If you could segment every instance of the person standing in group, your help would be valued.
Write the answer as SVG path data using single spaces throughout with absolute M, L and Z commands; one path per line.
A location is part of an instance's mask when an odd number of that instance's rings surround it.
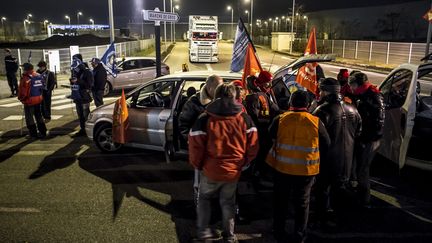
M 254 167 L 253 172 L 255 177 L 253 182 L 259 186 L 258 182 L 262 182 L 262 179 L 268 178 L 269 169 L 265 163 L 265 159 L 268 151 L 270 148 L 268 145 L 269 136 L 268 135 L 268 129 L 272 120 L 279 112 L 279 108 L 272 93 L 272 80 L 273 78 L 271 73 L 267 71 L 261 71 L 258 77 L 252 76 L 247 77 L 247 82 L 250 93 L 245 97 L 245 107 L 248 113 L 256 125 L 259 133 L 260 150 L 254 163 Z
M 107 80 L 107 72 L 102 63 L 101 64 L 101 60 L 97 58 L 93 58 L 91 61 L 91 64 L 93 68 L 94 84 L 92 88 L 92 92 L 94 100 L 96 107 L 103 105 L 103 99 L 105 87 Z
M 18 93 L 18 98 L 24 106 L 24 110 L 26 125 L 29 131 L 30 138 L 41 138 L 45 137 L 47 131 L 44 120 L 42 116 L 41 109 L 41 103 L 43 98 L 42 93 L 44 86 L 42 77 L 33 70 L 33 65 L 29 63 L 24 63 L 22 66 L 24 71 L 21 79 L 19 84 Z
M 289 195 L 291 190 L 293 191 L 293 201 L 295 213 L 295 221 L 293 242 L 304 242 L 306 237 L 306 233 L 309 211 L 310 196 L 311 190 L 315 180 L 315 176 L 319 173 L 320 161 L 320 153 L 325 153 L 330 144 L 330 139 L 325 127 L 318 117 L 314 116 L 307 112 L 309 103 L 308 92 L 299 90 L 293 93 L 290 98 L 289 111 L 275 117 L 269 129 L 270 134 L 273 144 L 268 154 L 266 161 L 274 170 L 274 202 L 273 232 L 275 237 L 278 242 L 287 242 L 288 238 L 285 228 L 285 221 L 287 216 Z
M 382 95 L 376 86 L 372 85 L 369 81 L 367 75 L 361 72 L 357 71 L 350 76 L 349 83 L 354 95 L 354 101 L 362 120 L 362 131 L 355 148 L 355 175 L 358 182 L 357 191 L 358 193 L 360 206 L 366 208 L 370 208 L 370 165 L 380 145 L 380 140 L 383 135 L 385 113 L 384 100 Z
M 212 75 L 207 78 L 205 83 L 202 87 L 199 92 L 189 98 L 184 105 L 181 112 L 179 116 L 179 129 L 181 134 L 185 141 L 187 141 L 189 132 L 195 122 L 200 114 L 204 111 L 206 106 L 214 99 L 214 93 L 217 86 L 223 83 L 223 79 L 217 75 Z
M 44 118 L 46 123 L 48 123 L 51 119 L 51 105 L 52 93 L 57 83 L 56 77 L 54 73 L 47 69 L 47 63 L 44 61 L 40 61 L 37 66 L 38 66 L 37 74 L 38 72 L 42 77 L 44 81 L 44 88 L 42 93 L 43 99 L 41 105 L 41 110 L 43 118 Z
M 10 49 L 5 49 L 5 56 L 4 60 L 5 62 L 6 74 L 9 87 L 10 87 L 11 93 L 10 97 L 13 97 L 18 95 L 18 83 L 16 75 L 17 75 L 18 67 L 18 63 L 16 58 L 12 56 L 11 51 Z
M 337 75 L 337 79 L 341 87 L 340 88 L 340 94 L 341 94 L 344 101 L 348 103 L 352 103 L 352 91 L 348 83 L 349 75 L 348 69 L 340 69 L 338 74 Z
M 87 67 L 85 63 L 83 63 L 81 54 L 76 54 L 73 56 L 72 71 L 72 77 L 70 81 L 72 88 L 72 95 L 71 97 L 74 101 L 76 105 L 76 109 L 79 120 L 80 126 L 80 130 L 72 136 L 76 137 L 81 136 L 86 136 L 85 127 L 85 123 L 87 119 L 90 112 L 90 104 L 92 100 L 91 93 L 91 88 L 94 82 L 93 75 Z
M 325 155 L 321 155 L 320 173 L 317 177 L 316 189 L 317 197 L 317 210 L 319 217 L 319 221 L 324 224 L 328 222 L 328 211 L 332 208 L 336 210 L 341 209 L 346 203 L 346 198 L 344 198 L 351 174 L 351 170 L 354 153 L 354 149 L 355 139 L 360 136 L 361 130 L 361 119 L 360 115 L 355 107 L 342 101 L 340 93 L 341 86 L 338 80 L 331 78 L 326 78 L 321 80 L 319 85 L 320 95 L 320 100 L 317 107 L 313 113 L 316 116 L 322 121 L 328 132 L 331 142 L 331 146 Z
M 257 131 L 251 119 L 246 113 L 242 111 L 242 107 L 236 100 L 236 89 L 234 85 L 230 84 L 220 84 L 215 91 L 215 100 L 208 105 L 205 112 L 200 116 L 190 131 L 189 136 L 189 160 L 195 169 L 200 171 L 199 195 L 197 211 L 197 239 L 202 240 L 217 237 L 212 232 L 209 226 L 211 215 L 211 200 L 218 197 L 222 213 L 222 224 L 223 230 L 222 235 L 225 242 L 236 242 L 236 238 L 234 232 L 235 205 L 236 201 L 235 199 L 237 184 L 241 174 L 242 167 L 250 163 L 255 157 L 258 151 L 258 136 Z

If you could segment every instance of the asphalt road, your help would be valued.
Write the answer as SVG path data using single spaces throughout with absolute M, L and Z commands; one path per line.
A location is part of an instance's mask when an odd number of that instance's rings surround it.
M 101 154 L 87 138 L 71 138 L 71 134 L 78 130 L 78 124 L 72 103 L 63 96 L 68 93 L 68 89 L 57 89 L 54 94 L 53 111 L 54 119 L 47 125 L 51 135 L 45 140 L 28 140 L 20 132 L 22 111 L 21 105 L 14 98 L 0 99 L 0 242 L 191 242 L 194 228 L 194 210 L 192 200 L 192 184 L 193 172 L 185 159 L 166 164 L 162 152 L 128 149 L 121 154 Z M 372 210 L 362 210 L 352 207 L 341 215 L 336 216 L 337 227 L 325 230 L 312 228 L 308 242 L 432 242 L 432 173 L 406 168 L 399 172 L 396 166 L 378 157 L 374 162 L 372 170 Z M 274 242 L 270 232 L 272 210 L 271 203 L 271 193 L 263 191 L 257 194 L 239 196 L 241 214 L 248 220 L 237 225 L 238 238 L 243 242 Z M 231 55 L 231 44 L 221 42 L 221 61 L 216 64 L 189 64 L 190 70 L 225 70 L 229 67 Z M 166 61 L 173 72 L 180 71 L 182 63 L 188 63 L 187 43 L 178 43 Z M 273 70 L 292 60 L 287 57 L 258 48 L 258 54 L 265 67 Z M 339 67 L 323 65 L 326 75 L 335 76 Z M 367 73 L 371 78 L 384 79 L 381 74 Z M 119 94 L 115 94 L 105 99 L 112 102 Z M 292 228 L 293 222 L 290 216 L 287 227 Z

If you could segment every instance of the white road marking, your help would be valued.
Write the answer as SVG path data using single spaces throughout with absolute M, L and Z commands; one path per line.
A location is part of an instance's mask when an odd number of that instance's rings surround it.
M 11 213 L 39 213 L 42 212 L 38 209 L 34 208 L 16 208 L 0 207 L 0 212 Z
M 0 105 L 0 107 L 10 108 L 11 107 L 18 106 L 22 105 L 22 103 L 18 101 L 15 102 L 7 104 L 4 104 Z
M 206 64 L 206 67 L 208 71 L 213 71 L 213 70 L 210 64 Z
M 25 118 L 21 115 L 11 115 L 1 120 L 8 121 L 18 121 L 23 119 Z
M 292 58 L 284 57 L 286 56 L 281 56 L 282 59 L 288 60 L 292 60 Z
M 75 107 L 75 102 L 74 104 L 71 100 L 70 102 L 72 103 L 63 105 L 52 107 L 52 110 L 61 110 L 73 107 Z
M 15 98 L 9 98 L 11 99 L 3 100 L 2 99 L 2 103 L 0 106 L 1 107 L 3 107 L 8 108 L 22 105 L 22 103 Z M 59 100 L 57 101 L 53 101 L 52 104 L 56 104 L 56 102 L 61 103 L 71 99 L 67 99 L 65 96 L 65 94 L 60 94 L 58 95 L 52 96 L 52 100 Z
M 64 116 L 62 115 L 51 115 L 51 120 L 58 120 Z
M 51 104 L 52 105 L 63 104 L 61 103 L 71 102 L 71 99 L 68 99 L 64 98 L 66 99 L 52 101 Z

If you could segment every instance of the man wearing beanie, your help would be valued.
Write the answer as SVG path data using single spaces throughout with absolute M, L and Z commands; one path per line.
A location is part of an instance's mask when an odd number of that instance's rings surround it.
M 103 105 L 103 99 L 104 91 L 107 80 L 107 72 L 100 60 L 100 59 L 96 58 L 92 58 L 91 63 L 93 70 L 94 84 L 92 88 L 92 92 L 94 100 L 96 107 Z
M 336 210 L 341 208 L 342 204 L 344 189 L 349 181 L 354 153 L 354 142 L 361 132 L 361 118 L 356 108 L 352 105 L 345 103 L 342 99 L 340 92 L 341 86 L 338 80 L 331 78 L 326 78 L 321 81 L 319 86 L 321 99 L 319 105 L 312 114 L 319 117 L 327 129 L 332 145 L 328 150 L 326 154 L 321 156 L 320 173 L 317 178 L 317 184 L 316 188 L 317 198 L 317 209 L 319 216 L 319 220 L 324 224 L 328 219 L 327 211 L 331 208 Z
M 320 153 L 325 153 L 330 144 L 330 139 L 325 127 L 318 117 L 312 115 L 307 112 L 308 106 L 308 93 L 305 91 L 297 91 L 291 95 L 289 111 L 275 117 L 269 129 L 273 144 L 271 149 L 268 154 L 266 161 L 274 170 L 274 208 L 273 231 L 275 237 L 278 242 L 287 242 L 287 234 L 285 231 L 285 222 L 288 209 L 288 200 L 291 189 L 293 192 L 293 202 L 295 211 L 294 242 L 305 242 L 309 210 L 310 192 L 320 168 Z
M 348 83 L 349 75 L 348 69 L 340 69 L 340 70 L 337 76 L 337 80 L 338 80 L 341 87 L 340 88 L 340 93 L 342 96 L 343 100 L 349 103 L 352 103 L 352 91 Z
M 354 104 L 356 105 L 362 119 L 362 131 L 355 149 L 355 170 L 354 174 L 358 181 L 358 193 L 360 205 L 366 208 L 370 208 L 370 185 L 369 176 L 370 165 L 380 145 L 380 139 L 383 135 L 384 120 L 385 114 L 383 97 L 379 90 L 368 81 L 367 75 L 361 72 L 355 72 L 350 76 L 349 83 L 354 95 Z

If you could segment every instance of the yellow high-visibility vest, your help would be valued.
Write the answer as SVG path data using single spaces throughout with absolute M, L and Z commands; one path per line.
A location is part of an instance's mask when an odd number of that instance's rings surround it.
M 291 175 L 308 176 L 317 175 L 319 172 L 320 157 L 319 152 L 319 118 L 306 112 L 286 112 L 280 116 L 276 142 L 270 150 L 266 160 L 268 164 L 279 172 Z

